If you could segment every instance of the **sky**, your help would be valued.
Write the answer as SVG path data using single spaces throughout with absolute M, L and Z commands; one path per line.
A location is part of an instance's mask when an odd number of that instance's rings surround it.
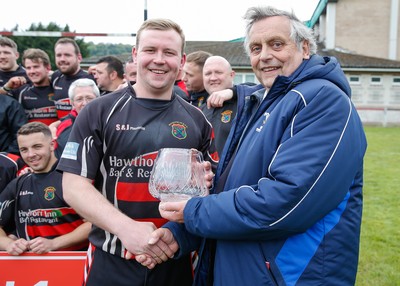
M 41 23 L 46 26 L 52 22 L 63 28 L 68 23 L 71 32 L 84 33 L 103 33 L 134 34 L 144 20 L 145 5 L 147 8 L 147 18 L 168 18 L 178 23 L 182 28 L 188 41 L 227 41 L 238 38 L 243 37 L 245 24 L 243 17 L 248 7 L 262 5 L 270 5 L 283 10 L 294 11 L 300 20 L 306 21 L 310 19 L 317 5 L 320 0 L 196 0 L 114 0 L 110 1 L 76 0 L 59 1 L 49 0 L 19 0 L 15 2 L 11 0 L 4 0 L 1 5 L 1 11 L 8 11 L 0 15 L 0 31 L 10 31 L 18 24 L 18 31 L 25 31 L 33 24 Z M 105 43 L 119 43 L 135 45 L 135 37 L 109 37 L 85 37 L 84 42 Z

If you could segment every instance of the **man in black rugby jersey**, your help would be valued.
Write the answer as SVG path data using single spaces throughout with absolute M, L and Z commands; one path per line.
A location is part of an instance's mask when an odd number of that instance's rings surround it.
M 22 61 L 30 81 L 27 82 L 19 77 L 14 77 L 4 84 L 10 89 L 9 95 L 12 95 L 23 106 L 29 122 L 37 121 L 42 122 L 48 125 L 58 120 L 56 108 L 53 98 L 54 96 L 54 91 L 50 81 L 51 65 L 49 57 L 47 53 L 40 49 L 30 48 L 25 50 L 22 57 Z
M 58 69 L 51 75 L 51 80 L 54 90 L 54 98 L 59 119 L 67 115 L 72 110 L 72 106 L 68 96 L 68 90 L 71 83 L 77 79 L 82 78 L 89 78 L 95 81 L 93 75 L 83 70 L 80 65 L 82 57 L 79 47 L 75 40 L 68 38 L 60 38 L 56 43 L 54 47 L 55 55 L 55 62 Z
M 17 63 L 19 56 L 18 47 L 16 43 L 11 39 L 7 37 L 0 37 L 0 94 L 6 94 L 9 92 L 9 88 L 14 88 L 9 86 L 4 88 L 6 82 L 13 77 L 20 77 L 21 80 L 25 81 L 29 81 L 25 70 L 22 66 Z
M 175 81 L 187 58 L 184 53 L 185 37 L 179 25 L 167 19 L 151 19 L 144 22 L 137 33 L 136 44 L 133 50 L 133 58 L 137 65 L 137 82 L 91 102 L 80 113 L 76 120 L 57 168 L 63 172 L 64 196 L 67 202 L 94 225 L 89 237 L 90 244 L 85 285 L 131 285 L 163 286 L 191 285 L 193 280 L 193 272 L 190 254 L 177 259 L 169 259 L 178 248 L 177 243 L 166 243 L 159 248 L 150 247 L 148 243 L 154 230 L 167 222 L 160 217 L 158 209 L 159 201 L 151 196 L 148 189 L 148 183 L 151 170 L 159 148 L 194 148 L 202 152 L 206 161 L 206 175 L 209 185 L 212 178 L 211 165 L 215 167 L 218 159 L 213 140 L 212 127 L 199 109 L 178 96 L 173 91 Z M 133 256 L 147 252 L 151 253 L 158 263 L 169 260 L 150 270 L 138 263 Z
M 41 254 L 56 250 L 87 250 L 88 240 L 87 240 L 91 225 L 83 220 L 63 199 L 62 180 L 62 174 L 56 171 L 57 160 L 54 154 L 54 145 L 49 127 L 40 122 L 32 122 L 24 125 L 18 130 L 17 139 L 22 158 L 32 171 L 12 180 L 0 195 L 0 250 L 4 250 L 11 255 L 19 255 L 27 251 Z M 12 233 L 16 238 L 7 235 Z

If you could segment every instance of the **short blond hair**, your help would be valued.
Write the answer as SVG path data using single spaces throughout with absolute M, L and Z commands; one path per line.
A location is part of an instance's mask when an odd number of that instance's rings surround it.
M 185 41 L 185 36 L 182 29 L 178 24 L 171 20 L 162 18 L 157 18 L 159 19 L 151 19 L 144 21 L 137 32 L 136 39 L 136 47 L 140 46 L 139 45 L 141 33 L 145 30 L 157 30 L 164 31 L 173 30 L 177 32 L 180 36 L 182 41 L 182 48 L 181 55 L 183 55 L 184 54 L 186 42 Z

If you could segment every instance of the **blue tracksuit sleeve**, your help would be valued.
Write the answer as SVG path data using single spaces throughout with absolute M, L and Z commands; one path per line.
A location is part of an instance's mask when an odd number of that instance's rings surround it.
M 179 246 L 179 250 L 178 251 L 174 256 L 174 258 L 179 258 L 183 255 L 185 255 L 193 251 L 198 249 L 201 241 L 201 238 L 190 233 L 186 231 L 185 225 L 173 222 L 168 222 L 162 227 L 168 229 L 171 231 Z

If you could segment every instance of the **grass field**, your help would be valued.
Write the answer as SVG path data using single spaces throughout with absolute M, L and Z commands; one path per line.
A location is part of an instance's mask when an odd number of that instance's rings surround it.
M 363 218 L 361 234 L 360 259 L 357 277 L 356 286 L 391 286 L 400 285 L 400 166 L 400 128 L 393 127 L 387 128 L 366 126 L 365 131 L 367 136 L 368 144 L 364 167 L 364 201 Z

